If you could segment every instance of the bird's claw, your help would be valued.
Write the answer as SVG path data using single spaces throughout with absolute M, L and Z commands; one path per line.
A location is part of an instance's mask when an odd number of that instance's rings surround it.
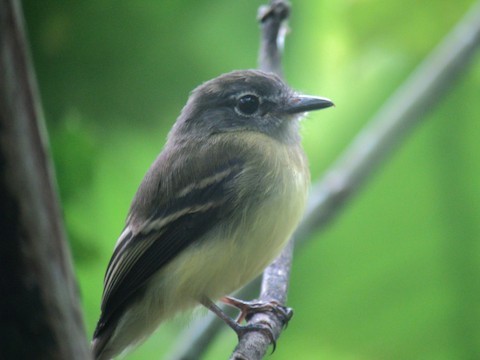
M 241 325 L 237 324 L 233 329 L 236 333 L 240 340 L 246 333 L 254 331 L 255 332 L 260 332 L 269 338 L 270 342 L 273 346 L 272 353 L 276 350 L 276 342 L 275 337 L 273 333 L 273 330 L 270 324 L 266 322 L 260 322 L 253 324 Z
M 254 314 L 268 311 L 276 314 L 281 320 L 284 326 L 287 326 L 289 321 L 293 315 L 293 310 L 290 308 L 284 306 L 275 301 L 263 301 L 259 300 L 249 301 L 245 301 L 231 297 L 225 297 L 221 300 L 226 304 L 232 306 L 241 311 L 236 321 L 240 323 L 244 320 L 249 320 Z

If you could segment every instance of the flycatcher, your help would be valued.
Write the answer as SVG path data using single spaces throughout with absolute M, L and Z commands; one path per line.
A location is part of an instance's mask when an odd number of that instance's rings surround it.
M 240 288 L 261 273 L 281 251 L 300 221 L 305 206 L 310 177 L 306 158 L 300 144 L 299 121 L 305 112 L 331 107 L 333 103 L 329 99 L 300 95 L 293 91 L 276 75 L 255 70 L 244 70 L 224 74 L 199 86 L 194 90 L 169 134 L 165 147 L 146 174 L 132 202 L 125 227 L 117 242 L 106 272 L 100 317 L 93 337 L 93 351 L 96 359 L 109 359 L 144 340 L 164 321 L 177 313 L 201 304 L 209 306 L 212 302 Z

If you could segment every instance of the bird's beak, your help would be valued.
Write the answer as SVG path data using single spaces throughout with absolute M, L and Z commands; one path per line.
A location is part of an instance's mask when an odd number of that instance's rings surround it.
M 334 106 L 334 103 L 330 100 L 326 98 L 312 96 L 302 95 L 296 95 L 290 99 L 287 103 L 284 109 L 285 112 L 291 114 L 299 113 L 322 109 Z

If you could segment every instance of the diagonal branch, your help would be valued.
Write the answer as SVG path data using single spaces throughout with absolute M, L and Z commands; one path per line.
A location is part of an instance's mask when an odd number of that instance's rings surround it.
M 464 74 L 480 45 L 480 1 L 477 1 L 457 25 L 394 93 L 360 132 L 336 162 L 327 172 L 321 181 L 313 186 L 305 216 L 295 236 L 303 242 L 314 231 L 320 230 L 330 223 L 337 214 L 359 189 L 364 182 L 408 135 L 444 98 L 454 86 L 456 81 Z
M 294 236 L 298 245 L 304 244 L 314 231 L 323 230 L 340 212 L 344 205 L 348 203 L 372 173 L 392 154 L 394 149 L 404 141 L 409 133 L 425 118 L 427 113 L 433 110 L 454 86 L 456 81 L 465 73 L 480 44 L 480 1 L 477 1 L 457 25 L 388 100 L 343 153 L 322 179 L 313 186 L 305 216 Z M 191 331 L 187 342 L 184 336 L 182 346 L 185 352 L 177 352 L 173 359 L 198 359 L 205 350 L 206 346 L 215 336 L 218 330 L 210 319 L 210 322 L 202 324 L 202 333 Z M 245 298 L 254 293 L 258 283 L 248 284 L 238 295 Z M 199 324 L 194 324 L 193 329 L 199 329 Z

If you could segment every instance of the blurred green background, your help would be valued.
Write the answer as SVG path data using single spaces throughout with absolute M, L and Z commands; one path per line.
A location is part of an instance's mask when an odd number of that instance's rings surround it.
M 480 146 L 480 60 L 479 55 L 442 101 L 363 189 L 329 228 L 296 253 L 288 302 L 296 310 L 294 319 L 281 338 L 272 359 L 480 359 L 480 164 L 478 157 Z M 98 318 L 104 271 L 135 191 L 146 170 L 161 149 L 167 133 L 191 91 L 198 84 L 229 70 L 256 67 L 259 31 L 255 18 L 260 1 L 216 0 L 153 1 L 85 0 L 24 0 L 24 10 L 52 146 L 66 224 L 80 287 L 89 339 Z M 318 179 L 369 118 L 463 15 L 473 1 L 429 0 L 329 0 L 294 1 L 284 63 L 286 79 L 296 90 L 333 98 L 337 108 L 311 114 L 303 123 L 304 144 L 310 160 L 313 179 Z M 160 359 L 187 323 L 175 321 L 162 327 L 149 341 L 129 355 L 128 359 Z M 211 348 L 205 359 L 225 359 L 237 341 L 233 331 L 225 331 Z

